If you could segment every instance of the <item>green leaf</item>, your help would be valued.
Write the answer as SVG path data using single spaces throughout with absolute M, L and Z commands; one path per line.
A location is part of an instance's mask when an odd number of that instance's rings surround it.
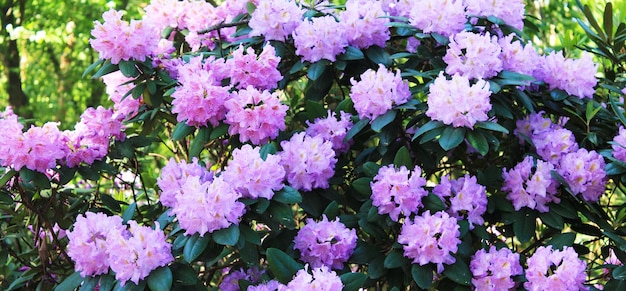
M 508 134 L 509 130 L 497 123 L 489 121 L 480 121 L 482 122 L 477 122 L 475 125 L 476 128 L 480 128 L 504 133 L 504 134 Z
M 520 242 L 524 243 L 529 241 L 534 236 L 536 228 L 536 216 L 529 211 L 525 207 L 517 213 L 515 213 L 516 219 L 513 224 L 513 229 L 514 233 Z
M 338 205 L 337 201 L 332 201 L 325 209 L 323 212 L 329 220 L 334 220 L 338 214 L 339 208 L 339 203 Z
M 504 70 L 499 73 L 498 76 L 499 77 L 503 79 L 514 81 L 513 83 L 521 85 L 527 84 L 530 82 L 535 81 L 535 78 L 529 75 L 519 73 L 511 71 Z
M 324 72 L 325 71 L 328 64 L 328 62 L 324 60 L 321 60 L 315 63 L 314 63 L 309 66 L 307 76 L 308 74 L 309 79 L 314 81 L 318 79 Z
M 272 155 L 276 154 L 277 150 L 275 145 L 271 142 L 268 142 L 262 146 L 260 150 L 260 154 L 261 158 L 265 161 L 268 155 L 272 154 Z
M 79 272 L 76 272 L 64 279 L 54 290 L 57 291 L 72 291 L 76 289 L 83 281 L 84 279 L 80 274 Z
M 412 139 L 413 140 L 414 140 L 418 137 L 427 132 L 433 130 L 437 128 L 443 127 L 444 125 L 441 121 L 431 120 L 428 122 L 418 129 L 418 130 L 414 135 Z
M 377 279 L 382 277 L 386 274 L 387 270 L 384 268 L 384 264 L 385 256 L 381 255 L 379 256 L 378 256 L 368 264 L 368 274 L 369 278 L 373 279 Z
M 382 166 L 378 164 L 373 162 L 367 162 L 362 166 L 364 174 L 370 177 L 372 177 L 378 174 L 378 172 L 381 167 Z
M 384 262 L 384 267 L 388 269 L 398 268 L 405 264 L 402 250 L 398 249 L 395 249 L 392 251 L 385 257 Z
M 227 245 L 231 246 L 236 245 L 239 239 L 240 233 L 238 225 L 233 224 L 229 227 L 224 229 L 220 229 L 212 233 L 213 239 L 216 243 L 223 245 Z
M 611 2 L 607 2 L 605 6 L 603 23 L 605 32 L 607 36 L 607 42 L 611 44 L 611 40 L 613 33 L 613 9 L 612 4 Z
M 556 249 L 563 249 L 564 246 L 572 246 L 574 243 L 576 236 L 576 234 L 572 232 L 566 232 L 568 233 L 563 233 L 553 236 L 550 240 L 546 242 L 547 245 L 551 245 Z
M 118 65 L 120 70 L 124 76 L 132 78 L 136 77 L 139 75 L 139 71 L 137 69 L 134 61 L 129 61 L 121 60 Z
M 362 273 L 345 273 L 339 276 L 344 286 L 342 290 L 343 291 L 356 291 L 361 290 L 361 289 L 367 280 L 367 275 L 366 275 Z
M 101 194 L 100 197 L 101 200 L 104 205 L 111 210 L 116 213 L 119 213 L 121 210 L 120 201 L 119 201 L 115 199 L 111 196 L 107 194 Z
M 100 276 L 94 277 L 90 276 L 86 276 L 88 277 L 85 277 L 79 290 L 82 291 L 91 291 L 95 289 L 99 282 L 100 278 Z
M 286 204 L 280 203 L 272 203 L 269 208 L 269 211 L 275 220 L 282 224 L 286 227 L 290 229 L 295 228 L 295 224 L 293 220 L 293 214 L 291 206 Z
M 92 77 L 93 79 L 97 79 L 103 76 L 118 70 L 118 66 L 113 64 L 108 60 L 107 60 L 103 65 Z
M 561 230 L 564 228 L 564 219 L 554 211 L 548 211 L 550 212 L 543 213 L 539 212 L 539 216 L 542 221 L 542 222 L 551 227 L 556 229 Z
M 626 266 L 618 266 L 617 268 L 613 269 L 612 274 L 613 278 L 617 280 L 626 280 Z
M 197 278 L 198 274 L 192 267 L 186 264 L 176 263 L 171 265 L 173 277 L 175 283 L 181 285 L 187 286 L 196 284 L 198 280 Z
M 285 284 L 289 282 L 293 276 L 297 273 L 298 270 L 303 269 L 303 265 L 297 262 L 290 256 L 278 249 L 274 248 L 268 248 L 266 252 L 266 256 L 268 263 L 270 269 L 274 275 L 276 279 Z
M 456 257 L 456 261 L 451 265 L 446 265 L 443 274 L 453 281 L 459 284 L 467 286 L 471 285 L 472 274 L 467 264 L 462 260 L 458 257 Z
M 111 290 L 114 286 L 116 281 L 114 276 L 109 274 L 105 274 L 105 275 L 100 276 L 100 291 L 107 291 Z
M 371 124 L 371 128 L 376 132 L 380 132 L 382 128 L 391 123 L 395 119 L 396 115 L 396 111 L 392 110 L 389 110 L 389 111 L 373 120 Z
M 98 60 L 90 65 L 83 73 L 81 77 L 81 78 L 85 78 L 85 76 L 95 69 L 98 66 L 102 64 L 105 60 L 103 59 L 98 59 Z
M 447 151 L 453 149 L 459 145 L 463 142 L 466 131 L 465 127 L 446 127 L 442 133 L 439 139 L 439 143 L 442 148 Z
M 147 278 L 147 283 L 149 288 L 154 291 L 166 290 L 170 290 L 172 286 L 173 280 L 173 274 L 168 266 L 163 266 L 152 271 Z
M 188 263 L 193 262 L 207 247 L 210 240 L 210 236 L 208 234 L 201 238 L 197 233 L 188 239 L 184 247 L 183 252 L 184 260 Z
M 210 135 L 209 140 L 213 140 L 220 137 L 224 135 L 228 132 L 229 126 L 228 124 L 222 123 L 217 127 L 213 129 Z
M 413 166 L 413 165 L 409 150 L 404 146 L 397 151 L 393 162 L 394 166 L 400 168 L 401 166 L 405 166 L 408 170 L 412 170 Z
M 135 213 L 137 207 L 137 203 L 133 203 L 129 205 L 128 206 L 122 215 L 123 222 L 125 223 L 130 220 L 131 220 Z
M 411 270 L 411 274 L 413 279 L 421 289 L 427 289 L 431 286 L 433 279 L 433 271 L 431 266 L 427 264 L 422 266 L 417 264 L 413 264 Z
M 246 5 L 246 10 L 248 14 L 252 15 L 256 9 L 256 5 L 252 2 L 247 2 Z
M 172 135 L 172 140 L 174 141 L 178 141 L 183 139 L 193 132 L 195 131 L 195 127 L 188 126 L 185 122 L 180 122 L 174 127 Z
M 488 153 L 489 149 L 489 145 L 487 140 L 483 134 L 479 131 L 468 131 L 467 138 L 471 146 L 483 156 L 484 156 Z
M 345 52 L 337 57 L 337 59 L 344 60 L 359 60 L 364 59 L 364 55 L 362 51 L 359 48 L 351 46 L 347 46 L 349 47 L 346 47 Z
M 551 98 L 555 101 L 562 101 L 566 99 L 569 95 L 566 91 L 558 89 L 553 89 L 550 93 Z
M 365 50 L 365 55 L 373 62 L 377 64 L 382 64 L 386 67 L 390 67 L 392 63 L 392 59 L 391 59 L 389 54 L 384 50 L 384 48 L 377 46 L 371 46 Z
M 360 120 L 355 124 L 353 126 L 346 134 L 344 138 L 344 142 L 348 142 L 361 131 L 364 127 L 368 125 L 370 121 L 369 118 L 364 118 Z
M 0 186 L 3 186 L 7 184 L 9 180 L 15 176 L 18 172 L 12 169 L 10 169 L 7 173 L 0 178 Z
M 372 178 L 368 177 L 362 177 L 357 179 L 352 182 L 352 186 L 355 190 L 361 194 L 362 194 L 368 198 L 371 196 L 372 192 L 370 184 L 372 182 Z
M 189 153 L 189 157 L 199 157 L 200 154 L 204 148 L 204 146 L 209 140 L 210 135 L 211 131 L 211 128 L 207 127 L 200 127 L 197 134 L 193 140 L 190 146 Z
M 284 186 L 284 188 L 273 196 L 272 200 L 287 204 L 291 204 L 300 203 L 302 202 L 302 197 L 298 190 L 295 189 L 289 186 Z

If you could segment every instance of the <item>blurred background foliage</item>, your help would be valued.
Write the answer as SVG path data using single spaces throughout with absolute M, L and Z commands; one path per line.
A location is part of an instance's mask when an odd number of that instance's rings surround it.
M 102 82 L 82 76 L 85 69 L 98 58 L 97 53 L 90 49 L 89 42 L 93 22 L 100 19 L 103 12 L 109 9 L 126 10 L 128 18 L 137 18 L 142 8 L 150 2 L 146 0 L 70 0 L 66 1 L 44 0 L 1 0 L 0 55 L 0 108 L 11 105 L 20 116 L 32 118 L 33 122 L 59 121 L 63 129 L 71 128 L 85 108 L 102 104 L 109 105 Z M 576 0 L 563 1 L 545 0 L 526 0 L 526 23 L 524 31 L 540 51 L 553 50 L 565 50 L 572 58 L 581 53 L 576 47 L 592 46 L 593 42 L 575 19 L 588 23 Z M 592 13 L 601 24 L 606 1 L 588 0 L 580 0 L 580 4 L 589 6 Z M 613 23 L 623 22 L 626 12 L 626 0 L 613 1 L 612 17 Z M 595 60 L 608 67 L 610 62 L 597 57 Z M 612 30 L 618 29 L 616 24 Z

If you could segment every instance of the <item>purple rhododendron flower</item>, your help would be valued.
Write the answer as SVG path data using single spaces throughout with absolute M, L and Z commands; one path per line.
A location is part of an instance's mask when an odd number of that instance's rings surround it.
M 219 285 L 219 290 L 226 291 L 240 291 L 239 280 L 243 280 L 253 284 L 257 283 L 261 281 L 261 277 L 263 274 L 265 272 L 255 267 L 245 270 L 241 269 L 237 270 L 232 270 L 224 277 Z
M 502 50 L 500 56 L 502 63 L 502 69 L 532 76 L 534 76 L 540 64 L 541 58 L 533 46 L 530 42 L 524 45 L 517 38 L 516 34 L 509 34 L 508 36 L 499 39 L 498 42 Z
M 464 31 L 449 37 L 450 43 L 443 60 L 449 65 L 445 68 L 445 72 L 450 75 L 459 74 L 470 79 L 487 79 L 497 75 L 502 70 L 501 49 L 496 36 L 491 36 L 488 32 L 484 34 L 478 34 Z
M 543 112 L 540 112 L 531 114 L 524 119 L 519 120 L 515 123 L 517 127 L 514 133 L 523 145 L 527 137 L 534 145 L 538 155 L 545 160 L 555 165 L 565 154 L 578 150 L 578 145 L 573 134 L 570 130 L 564 128 L 563 125 L 568 120 L 564 119 L 559 123 L 555 123 L 548 118 L 543 117 Z
M 410 100 L 411 96 L 409 89 L 408 82 L 402 79 L 399 70 L 395 74 L 380 64 L 378 70 L 369 69 L 362 74 L 357 82 L 353 77 L 351 80 L 352 86 L 350 92 L 350 97 L 354 103 L 354 107 L 361 119 L 368 118 L 372 121 L 377 117 L 382 115 L 395 106 L 403 104 Z
M 252 30 L 249 36 L 264 36 L 265 40 L 273 40 L 284 41 L 298 26 L 302 21 L 304 10 L 298 6 L 295 0 L 260 0 L 250 18 L 249 25 Z
M 429 210 L 419 216 L 415 216 L 414 220 L 406 219 L 402 226 L 400 235 L 398 237 L 398 243 L 403 244 L 404 256 L 412 260 L 413 263 L 423 265 L 434 262 L 437 266 L 437 272 L 442 273 L 444 269 L 443 264 L 453 264 L 456 260 L 452 254 L 456 253 L 461 240 L 459 239 L 460 233 L 456 218 L 449 216 L 446 212 L 440 211 L 432 215 Z
M 427 102 L 428 106 L 426 113 L 431 119 L 441 121 L 445 124 L 457 127 L 467 127 L 472 128 L 476 122 L 488 120 L 487 112 L 491 109 L 489 84 L 483 80 L 479 80 L 471 86 L 468 78 L 457 74 L 453 75 L 451 80 L 446 79 L 442 71 L 432 84 L 429 85 L 429 93 Z
M 313 18 L 310 20 L 306 20 L 299 25 L 293 33 L 294 44 L 296 48 L 296 54 L 302 56 L 302 60 L 314 63 L 322 59 L 326 59 L 334 62 L 339 54 L 343 53 L 348 45 L 348 41 L 345 36 L 341 24 L 335 20 L 334 16 L 328 15 L 326 16 Z
M 477 290 L 490 290 L 494 291 L 503 290 L 510 290 L 515 287 L 515 283 L 511 277 L 522 274 L 523 270 L 520 264 L 519 253 L 513 253 L 509 248 L 504 248 L 497 250 L 495 246 L 491 246 L 488 251 L 484 249 L 478 250 L 472 257 L 470 264 L 470 269 L 473 275 L 472 283 Z
M 249 86 L 245 89 L 239 90 L 232 93 L 231 98 L 223 104 L 226 110 L 225 123 L 230 125 L 228 131 L 231 135 L 239 134 L 239 140 L 242 142 L 250 141 L 257 146 L 265 143 L 270 139 L 276 138 L 281 130 L 285 130 L 285 117 L 289 107 L 280 103 L 278 93 L 271 93 L 268 91 L 259 91 L 251 86 Z
M 314 268 L 323 266 L 327 266 L 333 269 L 342 269 L 344 264 L 351 256 L 356 246 L 357 235 L 355 229 L 349 229 L 337 218 L 333 221 L 328 221 L 327 215 L 323 215 L 322 221 L 317 222 L 310 218 L 307 219 L 305 226 L 300 229 L 294 239 L 294 248 L 300 251 L 301 255 L 301 260 L 308 263 Z
M 135 220 L 128 221 L 130 228 L 121 232 L 112 232 L 107 238 L 107 244 L 106 249 L 111 269 L 116 273 L 115 278 L 120 281 L 122 286 L 129 280 L 137 284 L 149 275 L 151 271 L 168 264 L 174 260 L 171 251 L 171 245 L 166 240 L 165 234 L 159 227 L 158 221 L 154 229 L 147 226 L 139 226 Z
M 409 171 L 404 165 L 397 169 L 392 165 L 388 165 L 380 168 L 377 174 L 371 183 L 372 195 L 371 194 L 372 205 L 377 206 L 379 215 L 388 214 L 393 221 L 399 221 L 400 213 L 406 217 L 413 213 L 417 213 L 423 205 L 421 199 L 429 194 L 424 188 L 426 181 L 421 175 L 422 169 L 416 165 L 413 171 Z
M 413 2 L 409 17 L 409 23 L 419 29 L 426 33 L 434 32 L 445 36 L 449 36 L 463 31 L 467 22 L 466 8 L 462 0 L 419 0 Z
M 261 158 L 259 147 L 253 147 L 249 145 L 244 145 L 239 149 L 235 149 L 232 153 L 233 157 L 226 168 L 222 173 L 220 177 L 229 184 L 233 185 L 236 191 L 240 193 L 245 197 L 256 199 L 256 198 L 261 197 L 271 200 L 275 191 L 281 190 L 284 186 L 283 181 L 286 173 L 280 164 L 281 157 L 277 155 L 270 154 L 264 159 Z
M 464 2 L 467 7 L 466 14 L 472 16 L 481 16 L 485 17 L 494 16 L 503 20 L 507 24 L 519 30 L 522 30 L 524 26 L 523 22 L 525 10 L 525 4 L 523 0 L 495 0 L 491 1 L 475 0 L 464 0 Z
M 608 180 L 605 169 L 605 162 L 603 157 L 595 151 L 589 151 L 582 148 L 577 151 L 569 153 L 563 156 L 557 167 L 557 171 L 567 182 L 569 187 L 574 194 L 582 194 L 583 199 L 590 202 L 597 202 L 602 194 L 605 192 L 605 187 Z
M 281 164 L 285 170 L 288 183 L 297 190 L 304 190 L 309 191 L 315 188 L 326 188 L 330 185 L 328 181 L 334 174 L 334 167 L 337 161 L 332 145 L 331 141 L 325 141 L 320 137 L 312 137 L 302 132 L 293 135 L 290 140 L 281 141 L 282 152 L 277 153 L 281 158 Z
M 385 18 L 386 14 L 383 10 L 381 2 L 377 1 L 359 0 L 347 0 L 345 6 L 345 11 L 339 15 L 340 22 L 343 26 L 344 32 L 348 39 L 348 44 L 358 48 L 367 48 L 373 45 L 381 47 L 385 46 L 386 41 L 390 39 L 390 32 L 387 23 L 389 23 L 389 18 Z
M 517 164 L 514 168 L 509 170 L 503 168 L 504 185 L 502 186 L 502 190 L 508 192 L 507 198 L 512 202 L 516 211 L 524 207 L 537 210 L 544 213 L 549 211 L 547 205 L 551 202 L 558 202 L 561 200 L 556 196 L 557 192 L 558 182 L 552 178 L 551 172 L 555 169 L 553 165 L 542 160 L 535 160 L 532 156 L 527 156 L 524 160 Z
M 326 141 L 330 141 L 333 146 L 333 150 L 338 153 L 344 153 L 348 151 L 352 143 L 352 140 L 345 142 L 344 139 L 347 133 L 352 127 L 354 125 L 351 119 L 351 115 L 343 111 L 339 112 L 339 120 L 335 113 L 329 110 L 327 118 L 316 118 L 312 123 L 307 120 L 306 123 L 307 125 L 306 134 L 310 136 L 317 136 L 321 137 Z
M 467 174 L 455 180 L 450 180 L 448 175 L 443 176 L 439 184 L 433 188 L 432 192 L 442 200 L 447 201 L 450 206 L 447 211 L 451 216 L 460 219 L 467 219 L 469 222 L 469 228 L 473 229 L 475 224 L 481 225 L 485 222 L 482 216 L 486 210 L 487 202 L 486 187 L 477 183 L 476 177 Z
M 619 133 L 613 138 L 613 142 L 612 147 L 613 151 L 612 153 L 615 158 L 625 163 L 626 163 L 626 130 L 623 126 L 619 126 Z
M 277 56 L 274 47 L 268 44 L 264 46 L 262 52 L 257 56 L 253 48 L 249 47 L 245 50 L 242 44 L 237 50 L 232 52 L 232 57 L 225 61 L 225 67 L 232 86 L 241 89 L 248 88 L 252 86 L 257 89 L 262 90 L 270 90 L 277 87 L 279 81 L 283 78 L 280 72 L 277 68 L 281 58 Z
M 543 58 L 540 64 L 540 68 L 536 75 L 536 79 L 543 80 L 549 85 L 550 89 L 561 89 L 565 91 L 569 94 L 580 98 L 591 97 L 595 92 L 594 88 L 597 83 L 596 74 L 598 67 L 593 61 L 590 53 L 583 51 L 580 59 L 565 58 L 562 51 L 557 52 L 552 52 Z
M 551 246 L 539 246 L 531 257 L 527 259 L 528 267 L 526 271 L 526 278 L 528 281 L 524 283 L 524 288 L 531 291 L 550 290 L 589 290 L 584 284 L 586 279 L 586 263 L 578 258 L 578 255 L 572 247 L 565 246 L 562 250 L 553 250 Z
M 309 267 L 307 264 L 304 269 L 299 270 L 291 281 L 286 286 L 282 285 L 278 287 L 278 291 L 294 291 L 305 290 L 328 291 L 342 290 L 344 286 L 339 276 L 333 271 L 324 266 L 313 268 L 309 274 Z
M 161 169 L 161 173 L 157 180 L 157 184 L 161 190 L 161 193 L 159 199 L 163 206 L 173 208 L 177 203 L 177 197 L 184 194 L 181 190 L 183 184 L 184 184 L 188 177 L 192 176 L 199 177 L 200 182 L 210 182 L 213 178 L 212 173 L 205 168 L 199 165 L 197 158 L 193 159 L 192 163 L 181 162 L 177 162 L 171 157 L 166 166 Z

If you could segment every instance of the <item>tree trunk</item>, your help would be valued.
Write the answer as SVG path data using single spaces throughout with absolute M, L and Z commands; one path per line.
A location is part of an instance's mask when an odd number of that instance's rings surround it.
M 32 117 L 32 112 L 28 107 L 29 101 L 27 96 L 23 90 L 22 86 L 20 60 L 20 53 L 18 47 L 17 40 L 11 40 L 9 33 L 5 28 L 9 25 L 16 27 L 21 26 L 21 17 L 16 17 L 16 4 L 19 4 L 19 13 L 23 14 L 26 0 L 21 0 L 17 2 L 11 0 L 7 0 L 1 8 L 1 13 L 0 18 L 2 29 L 3 46 L 1 46 L 0 58 L 3 66 L 3 73 L 8 81 L 5 87 L 6 91 L 9 96 L 9 104 L 16 113 L 26 118 Z

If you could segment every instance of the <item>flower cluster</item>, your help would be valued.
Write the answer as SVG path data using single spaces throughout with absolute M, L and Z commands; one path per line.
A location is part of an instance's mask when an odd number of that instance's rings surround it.
M 469 78 L 456 74 L 449 80 L 441 73 L 429 87 L 429 93 L 427 102 L 428 106 L 426 113 L 431 119 L 441 121 L 446 124 L 456 127 L 467 127 L 472 128 L 477 121 L 486 121 L 488 118 L 487 113 L 491 109 L 489 84 L 483 80 L 478 80 L 475 84 L 470 85 Z
M 327 188 L 329 185 L 328 179 L 334 175 L 334 167 L 337 161 L 330 141 L 325 141 L 320 137 L 311 137 L 302 132 L 293 135 L 290 140 L 285 140 L 280 143 L 283 151 L 278 154 L 281 158 L 281 164 L 284 168 L 286 173 L 286 178 L 290 185 L 296 189 L 309 191 L 315 188 Z
M 572 247 L 564 247 L 563 250 L 553 250 L 551 246 L 539 246 L 531 257 L 527 259 L 527 264 L 526 277 L 528 281 L 524 283 L 524 287 L 528 290 L 588 290 L 584 285 L 586 278 L 585 270 L 586 266 L 585 262 L 579 259 L 577 254 Z
M 116 278 L 123 285 L 129 280 L 137 284 L 156 268 L 167 265 L 174 259 L 171 253 L 171 246 L 165 239 L 165 234 L 159 228 L 157 224 L 155 229 L 145 226 L 139 226 L 136 221 L 129 221 L 130 228 L 128 230 L 122 223 L 122 219 L 117 216 L 110 216 L 100 213 L 87 212 L 84 216 L 78 216 L 72 230 L 66 233 L 69 240 L 67 253 L 75 263 L 75 269 L 84 277 L 108 273 L 109 266 L 116 274 Z
M 470 264 L 470 268 L 473 276 L 472 283 L 477 290 L 510 290 L 515 287 L 515 283 L 511 277 L 522 274 L 523 270 L 520 264 L 519 254 L 512 252 L 509 248 L 504 248 L 497 250 L 495 246 L 491 246 L 488 251 L 483 249 L 478 250 L 472 257 Z
M 353 124 L 350 114 L 343 111 L 339 112 L 339 120 L 335 113 L 329 110 L 326 118 L 316 118 L 311 124 L 310 120 L 306 122 L 307 125 L 306 134 L 310 136 L 318 136 L 322 138 L 326 141 L 330 141 L 332 144 L 333 150 L 338 153 L 344 153 L 348 151 L 353 140 L 347 141 L 343 141 L 348 131 L 352 128 Z
M 348 42 L 341 28 L 341 24 L 335 20 L 333 16 L 328 15 L 322 17 L 312 18 L 311 20 L 302 22 L 293 33 L 294 44 L 296 48 L 296 54 L 302 57 L 302 61 L 308 61 L 312 63 L 316 62 L 322 59 L 326 59 L 332 61 L 336 61 L 336 56 L 344 52 Z
M 447 210 L 449 214 L 458 219 L 468 219 L 470 229 L 474 229 L 474 224 L 482 225 L 485 222 L 482 216 L 485 212 L 487 207 L 487 202 L 486 187 L 477 183 L 476 177 L 467 174 L 455 180 L 450 180 L 448 175 L 443 176 L 439 184 L 433 188 L 433 193 L 444 201 L 449 201 L 450 206 Z
M 358 48 L 367 48 L 373 45 L 384 47 L 386 42 L 390 37 L 389 27 L 387 25 L 389 18 L 383 17 L 387 14 L 383 11 L 382 4 L 378 1 L 356 0 L 348 0 L 346 3 L 346 10 L 339 15 L 344 30 L 344 34 L 348 37 L 348 44 Z
M 413 4 L 410 11 L 409 20 L 410 24 L 421 30 L 425 33 L 429 33 L 434 32 L 445 36 L 449 36 L 460 32 L 464 30 L 467 21 L 466 12 L 466 8 L 462 0 L 423 0 Z
M 537 73 L 536 78 L 545 81 L 551 89 L 559 88 L 565 91 L 569 94 L 581 98 L 590 97 L 594 94 L 597 81 L 595 75 L 598 67 L 593 61 L 590 54 L 586 52 L 583 53 L 580 59 L 575 59 L 565 58 L 562 51 L 557 52 L 553 52 L 546 56 L 544 56 Z
M 257 283 L 261 281 L 261 277 L 264 272 L 255 267 L 246 270 L 240 269 L 235 271 L 226 269 L 225 271 L 229 271 L 222 281 L 219 286 L 219 290 L 226 291 L 239 291 L 240 289 L 239 280 L 244 280 L 251 283 Z
M 285 171 L 280 164 L 280 157 L 277 155 L 269 154 L 262 160 L 260 153 L 260 148 L 248 145 L 244 145 L 239 149 L 235 149 L 232 154 L 233 157 L 226 168 L 222 173 L 220 177 L 233 186 L 237 192 L 241 193 L 243 197 L 254 198 L 262 197 L 270 200 L 273 196 L 275 191 L 281 190 L 284 186 L 283 181 L 285 175 Z
M 541 58 L 531 43 L 524 45 L 517 39 L 515 34 L 510 34 L 507 36 L 499 39 L 498 42 L 501 48 L 500 58 L 502 61 L 502 69 L 532 76 L 534 76 L 536 71 L 540 64 Z
M 477 0 L 465 0 L 464 2 L 467 7 L 466 12 L 468 16 L 484 16 L 482 17 L 494 16 L 503 20 L 507 24 L 519 30 L 522 30 L 524 25 L 523 20 L 524 19 L 525 5 L 523 0 L 514 0 L 516 1 L 506 0 L 485 1 Z
M 413 263 L 423 265 L 434 262 L 437 266 L 437 272 L 440 273 L 444 270 L 443 264 L 453 264 L 456 260 L 452 254 L 456 253 L 461 240 L 460 239 L 459 225 L 454 217 L 450 217 L 447 213 L 440 211 L 432 215 L 429 210 L 419 216 L 415 216 L 414 220 L 406 219 L 402 226 L 400 235 L 398 237 L 398 243 L 403 244 L 404 256 L 411 259 Z
M 189 235 L 197 233 L 202 236 L 207 233 L 211 233 L 220 229 L 227 228 L 233 224 L 237 225 L 241 216 L 245 213 L 245 205 L 238 200 L 242 195 L 234 189 L 233 185 L 229 184 L 221 177 L 217 177 L 209 182 L 202 182 L 199 176 L 189 176 L 185 180 L 180 189 L 181 194 L 177 198 L 177 203 L 172 207 L 171 213 L 177 216 L 180 227 L 185 229 L 185 234 Z
M 413 171 L 409 171 L 404 165 L 397 169 L 392 165 L 381 167 L 371 183 L 372 195 L 371 194 L 372 205 L 377 206 L 379 215 L 388 214 L 393 221 L 399 221 L 400 213 L 407 217 L 413 213 L 417 213 L 422 206 L 421 199 L 429 194 L 424 188 L 426 181 L 421 175 L 422 171 L 420 167 L 416 166 Z
M 309 267 L 308 265 L 303 269 L 299 270 L 291 281 L 286 286 L 282 285 L 278 287 L 279 291 L 313 290 L 325 291 L 342 290 L 344 286 L 340 278 L 334 271 L 330 270 L 325 266 L 323 266 L 311 269 L 311 273 L 309 273 Z
M 285 130 L 285 118 L 288 106 L 281 104 L 278 93 L 271 93 L 268 91 L 259 91 L 251 86 L 246 87 L 248 88 L 233 92 L 231 98 L 223 104 L 226 110 L 225 123 L 230 125 L 228 130 L 229 134 L 234 135 L 238 134 L 241 142 L 251 141 L 255 145 L 265 144 L 269 139 L 276 138 L 280 130 Z
M 309 263 L 313 268 L 325 266 L 335 269 L 342 269 L 344 264 L 351 256 L 356 246 L 357 235 L 355 229 L 349 229 L 337 218 L 333 221 L 329 221 L 325 214 L 321 220 L 317 222 L 310 218 L 306 220 L 305 226 L 300 229 L 294 239 L 294 248 L 300 251 L 302 261 Z
M 199 165 L 197 159 L 193 159 L 192 163 L 181 162 L 177 162 L 171 157 L 169 161 L 161 170 L 161 174 L 157 179 L 157 184 L 161 190 L 161 193 L 159 199 L 162 205 L 171 208 L 177 206 L 177 197 L 183 194 L 181 190 L 182 185 L 184 184 L 188 177 L 192 176 L 199 177 L 200 182 L 205 182 L 212 181 L 213 177 L 210 172 L 203 167 Z
M 503 172 L 504 183 L 501 190 L 508 192 L 507 198 L 513 202 L 514 210 L 519 210 L 523 207 L 528 207 L 531 209 L 536 209 L 541 212 L 546 212 L 549 210 L 547 206 L 550 202 L 559 202 L 560 200 L 556 195 L 558 183 L 551 177 L 551 173 L 554 169 L 553 165 L 542 160 L 536 160 L 536 166 L 534 165 L 535 161 L 531 156 L 527 156 L 523 161 L 519 163 L 512 169 L 508 170 L 504 167 Z
M 375 118 L 384 114 L 395 106 L 403 104 L 410 100 L 411 96 L 409 89 L 408 82 L 402 79 L 399 71 L 395 74 L 387 69 L 381 64 L 377 71 L 370 69 L 363 73 L 358 81 L 351 79 L 352 86 L 350 92 L 350 96 L 354 103 L 354 107 L 361 119 L 368 118 L 373 121 Z
M 158 46 L 159 38 L 154 37 L 156 29 L 145 22 L 131 19 L 130 23 L 122 21 L 122 11 L 110 10 L 102 14 L 105 22 L 96 21 L 95 26 L 91 33 L 94 38 L 90 42 L 92 46 L 100 55 L 100 59 L 110 59 L 112 64 L 117 64 L 122 60 L 128 61 L 132 59 L 136 60 L 143 61 L 155 51 Z
M 488 33 L 482 34 L 478 34 L 470 32 L 461 32 L 450 37 L 450 43 L 443 58 L 447 65 L 445 72 L 450 75 L 458 74 L 469 79 L 487 79 L 497 75 L 502 70 L 501 49 L 496 36 L 492 36 Z
M 605 163 L 604 158 L 595 151 L 589 151 L 582 148 L 576 151 L 566 154 L 560 161 L 557 171 L 567 182 L 571 190 L 575 194 L 581 194 L 584 200 L 592 202 L 597 202 L 600 196 L 604 193 L 607 180 L 605 168 Z
M 130 95 L 126 96 L 126 94 L 132 90 L 135 86 L 132 82 L 133 79 L 125 76 L 119 71 L 117 71 L 103 76 L 102 79 L 106 86 L 106 92 L 110 99 L 114 104 L 114 110 L 116 114 L 121 115 L 127 120 L 135 116 L 139 111 L 140 107 L 143 102 L 143 97 L 141 96 L 136 99 Z
M 516 129 L 514 133 L 523 144 L 528 138 L 533 144 L 538 155 L 545 160 L 554 164 L 558 163 L 562 156 L 570 152 L 575 152 L 578 148 L 575 138 L 572 132 L 562 127 L 566 120 L 563 120 L 559 123 L 554 123 L 549 118 L 543 117 L 543 112 L 539 112 L 531 114 L 525 118 L 521 119 L 516 122 Z
M 184 121 L 191 126 L 205 126 L 209 123 L 214 126 L 218 126 L 220 121 L 224 119 L 226 112 L 224 105 L 225 101 L 230 98 L 229 88 L 221 86 L 219 81 L 224 76 L 216 75 L 217 70 L 209 70 L 208 65 L 203 64 L 202 57 L 194 57 L 187 63 L 181 65 L 178 69 L 179 82 L 181 85 L 176 87 L 176 91 L 171 95 L 173 99 L 172 104 L 172 112 L 177 114 L 177 119 L 180 123 Z
M 255 10 L 251 16 L 249 23 L 251 29 L 250 36 L 256 36 L 263 35 L 266 41 L 273 40 L 284 41 L 298 26 L 302 21 L 303 11 L 294 0 L 260 0 Z
M 228 71 L 228 75 L 231 85 L 236 88 L 241 89 L 251 86 L 261 90 L 268 90 L 276 88 L 282 77 L 281 73 L 277 68 L 281 58 L 277 56 L 274 47 L 268 44 L 264 46 L 262 52 L 257 56 L 253 48 L 249 47 L 246 49 L 242 46 L 232 52 L 232 57 L 225 61 L 225 66 Z

